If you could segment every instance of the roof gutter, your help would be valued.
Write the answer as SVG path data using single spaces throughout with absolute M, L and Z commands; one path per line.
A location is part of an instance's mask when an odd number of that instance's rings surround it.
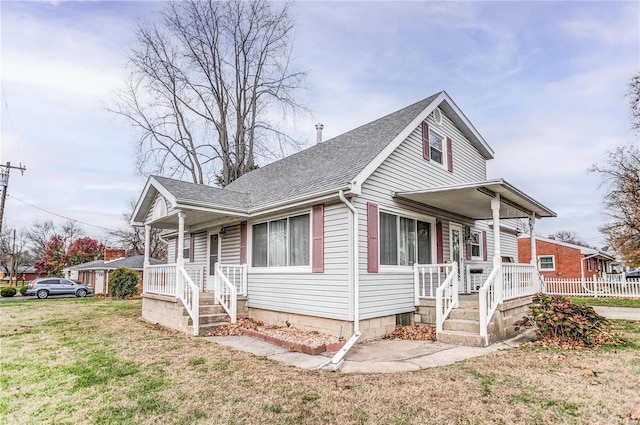
M 351 216 L 349 233 L 352 237 L 349 243 L 349 248 L 351 255 L 351 268 L 349 276 L 350 285 L 352 289 L 352 293 L 353 303 L 352 307 L 354 326 L 354 333 L 340 350 L 328 361 L 318 366 L 318 370 L 328 368 L 335 371 L 339 369 L 344 362 L 344 357 L 349 350 L 353 347 L 361 335 L 359 327 L 359 268 L 358 255 L 359 251 L 358 238 L 358 213 L 352 204 L 348 201 L 344 195 L 344 191 L 340 190 L 338 194 L 339 198 L 348 208 Z

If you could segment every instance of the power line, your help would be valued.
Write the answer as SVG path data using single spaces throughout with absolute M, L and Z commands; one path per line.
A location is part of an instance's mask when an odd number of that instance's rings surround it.
M 58 217 L 88 226 L 97 228 L 111 232 L 113 232 L 116 230 L 88 223 L 75 219 L 53 212 L 32 204 L 21 199 L 11 195 L 6 195 L 11 198 L 19 201 L 29 206 L 33 207 L 42 211 Z

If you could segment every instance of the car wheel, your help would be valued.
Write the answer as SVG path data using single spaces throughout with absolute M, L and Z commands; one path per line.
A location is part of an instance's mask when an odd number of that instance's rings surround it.
M 38 290 L 36 294 L 39 299 L 45 299 L 47 298 L 49 294 L 47 290 L 41 289 L 42 290 Z
M 87 295 L 87 291 L 84 289 L 80 289 L 76 292 L 76 296 L 79 297 L 86 297 Z

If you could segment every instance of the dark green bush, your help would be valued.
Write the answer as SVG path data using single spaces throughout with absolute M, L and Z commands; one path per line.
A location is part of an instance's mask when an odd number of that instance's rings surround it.
M 610 331 L 611 324 L 607 319 L 597 314 L 591 306 L 571 302 L 568 298 L 556 295 L 550 295 L 539 293 L 533 297 L 533 304 L 530 308 L 530 315 L 514 323 L 516 332 L 521 327 L 535 326 L 537 337 L 542 340 L 549 339 L 557 339 L 571 341 L 590 346 L 602 341 L 601 335 Z
M 109 279 L 109 285 L 110 295 L 114 297 L 123 299 L 134 295 L 137 293 L 138 277 L 138 272 L 134 270 L 125 268 L 118 268 L 111 273 Z
M 11 287 L 5 287 L 0 290 L 0 296 L 5 297 L 12 297 L 16 295 L 17 291 L 15 288 Z
M 27 290 L 28 290 L 28 286 L 21 286 L 19 290 L 20 294 L 23 296 L 25 295 Z

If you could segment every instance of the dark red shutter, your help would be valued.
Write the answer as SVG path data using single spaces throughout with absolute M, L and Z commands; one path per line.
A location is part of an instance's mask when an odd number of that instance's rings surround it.
M 423 158 L 428 161 L 430 160 L 430 151 L 429 134 L 428 125 L 426 121 L 422 121 L 422 142 L 423 154 Z
M 471 230 L 469 226 L 465 226 L 464 231 L 464 236 L 465 256 L 466 260 L 471 260 L 472 258 L 472 247 L 470 241 Z
M 453 159 L 452 144 L 452 140 L 448 137 L 446 137 L 447 157 L 447 162 L 448 170 L 449 172 L 453 172 Z
M 367 271 L 371 273 L 377 273 L 379 260 L 378 257 L 378 223 L 379 219 L 378 212 L 378 208 L 377 204 L 371 203 L 367 203 Z
M 174 261 L 177 262 L 178 256 L 178 236 L 176 236 L 175 241 L 175 257 Z
M 248 222 L 244 221 L 240 223 L 240 264 L 246 264 L 247 260 L 247 223 Z
M 487 235 L 486 231 L 482 231 L 482 238 L 483 256 L 483 260 L 486 261 L 487 261 L 488 257 L 487 246 Z
M 443 233 L 442 224 L 439 220 L 436 224 L 436 234 L 437 256 L 437 263 L 439 264 L 443 264 L 444 260 L 443 243 Z
M 313 206 L 312 212 L 312 273 L 324 273 L 324 204 Z
M 194 233 L 190 233 L 189 250 L 189 262 L 193 262 L 194 260 L 194 255 L 195 239 L 195 235 Z

